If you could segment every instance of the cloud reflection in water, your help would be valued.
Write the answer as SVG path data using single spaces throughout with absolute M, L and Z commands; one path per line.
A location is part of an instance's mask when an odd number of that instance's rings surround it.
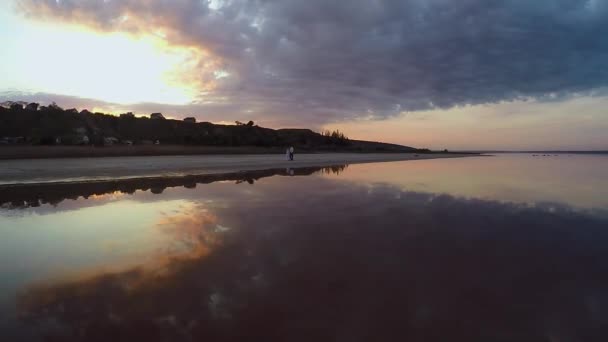
M 23 291 L 18 302 L 23 323 L 32 328 L 50 319 L 58 323 L 47 337 L 61 341 L 125 341 L 258 340 L 301 341 L 322 340 L 349 341 L 389 340 L 429 341 L 599 341 L 608 338 L 608 263 L 608 217 L 563 206 L 543 207 L 404 191 L 388 185 L 365 185 L 318 177 L 286 178 L 274 177 L 247 189 L 245 184 L 229 189 L 222 183 L 185 191 L 206 201 L 222 198 L 222 205 L 191 206 L 189 212 L 165 220 L 191 243 L 208 242 L 211 237 L 221 237 L 221 243 L 203 255 L 191 258 L 175 257 L 167 261 L 165 273 L 150 273 L 138 268 L 122 272 L 101 274 L 79 281 L 41 285 Z

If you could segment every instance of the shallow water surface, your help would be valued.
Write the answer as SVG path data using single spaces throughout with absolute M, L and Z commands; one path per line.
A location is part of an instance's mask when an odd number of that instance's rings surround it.
M 287 170 L 271 170 L 220 175 L 71 184 L 26 185 L 0 188 L 0 335 L 12 341 L 190 341 L 194 340 L 359 341 L 608 341 L 608 171 L 608 156 L 565 155 L 538 157 L 527 155 L 500 155 L 491 157 L 426 160 Z

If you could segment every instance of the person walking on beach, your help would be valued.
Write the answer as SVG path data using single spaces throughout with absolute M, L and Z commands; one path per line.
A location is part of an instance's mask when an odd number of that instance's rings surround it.
M 291 156 L 290 149 L 288 148 L 286 148 L 285 156 L 285 160 L 289 161 L 290 159 L 291 161 Z
M 289 149 L 289 157 L 290 161 L 293 161 L 294 159 L 294 149 L 292 145 Z

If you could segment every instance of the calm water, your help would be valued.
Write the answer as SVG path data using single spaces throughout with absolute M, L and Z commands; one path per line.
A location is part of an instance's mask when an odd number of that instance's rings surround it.
M 353 165 L 321 169 L 276 170 L 218 176 L 123 181 L 88 184 L 0 188 L 0 341 L 226 341 L 239 340 L 286 341 L 608 341 L 608 156 L 561 155 L 557 156 L 499 155 L 500 156 Z

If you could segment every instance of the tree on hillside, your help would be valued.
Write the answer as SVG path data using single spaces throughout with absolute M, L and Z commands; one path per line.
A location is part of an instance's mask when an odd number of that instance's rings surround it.
M 322 135 L 326 137 L 330 137 L 336 139 L 344 140 L 348 140 L 348 137 L 343 133 L 338 130 L 331 131 L 327 130 L 326 130 L 322 132 Z
M 350 142 L 347 136 L 343 133 L 338 130 L 331 131 L 327 130 L 326 130 L 321 133 L 322 137 L 323 135 L 329 143 L 340 145 L 346 145 L 350 143 Z
M 63 108 L 56 104 L 56 102 L 53 102 L 47 107 L 55 110 L 63 111 Z

